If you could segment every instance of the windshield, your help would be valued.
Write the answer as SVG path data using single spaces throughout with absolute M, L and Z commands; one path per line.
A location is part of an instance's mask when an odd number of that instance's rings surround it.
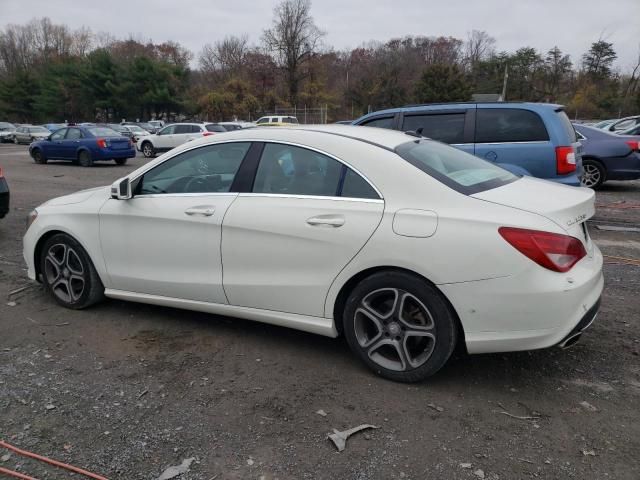
M 46 128 L 42 127 L 29 127 L 29 133 L 47 133 L 48 135 L 49 131 Z
M 429 140 L 415 140 L 398 146 L 395 151 L 398 155 L 411 164 L 458 192 L 469 195 L 501 186 L 517 180 L 517 176 L 498 166 L 450 146 Z
M 106 137 L 121 136 L 119 133 L 114 130 L 110 128 L 104 127 L 91 127 L 93 128 L 88 128 L 89 132 L 93 135 L 97 137 Z

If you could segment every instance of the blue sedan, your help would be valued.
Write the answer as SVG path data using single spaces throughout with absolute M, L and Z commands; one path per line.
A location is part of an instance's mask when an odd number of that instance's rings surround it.
M 45 164 L 49 160 L 70 160 L 83 166 L 89 167 L 96 161 L 114 160 L 117 165 L 124 165 L 128 158 L 133 158 L 136 154 L 135 148 L 130 139 L 109 128 L 93 126 L 74 126 L 63 128 L 53 133 L 47 139 L 31 143 L 29 152 L 36 163 Z
M 583 186 L 595 189 L 601 187 L 604 182 L 610 180 L 633 180 L 640 179 L 640 148 L 639 141 L 640 137 L 634 136 L 617 135 L 600 129 L 582 125 L 574 124 L 579 140 L 583 146 L 582 162 L 583 166 L 583 175 L 581 181 Z

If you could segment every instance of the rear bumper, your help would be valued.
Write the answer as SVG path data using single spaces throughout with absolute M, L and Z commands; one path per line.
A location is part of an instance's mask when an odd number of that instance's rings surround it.
M 128 158 L 134 158 L 136 155 L 136 151 L 134 147 L 129 149 L 117 150 L 105 150 L 101 149 L 96 152 L 92 152 L 93 160 L 106 160 Z
M 635 180 L 640 178 L 640 153 L 633 153 L 625 157 L 619 157 L 607 159 L 604 162 L 607 172 L 607 180 Z
M 468 353 L 483 353 L 530 350 L 545 348 L 560 344 L 582 324 L 585 317 L 598 304 L 603 288 L 602 255 L 595 245 L 590 256 L 586 257 L 565 274 L 548 271 L 534 264 L 526 270 L 516 275 L 473 282 L 439 285 L 456 310 L 463 326 Z

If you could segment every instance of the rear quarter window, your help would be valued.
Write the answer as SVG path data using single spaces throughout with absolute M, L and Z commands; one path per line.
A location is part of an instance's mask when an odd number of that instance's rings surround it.
M 476 115 L 476 128 L 475 143 L 505 143 L 516 142 L 549 141 L 549 136 L 543 121 L 537 113 L 528 110 L 511 108 L 512 109 L 502 108 L 478 108 Z

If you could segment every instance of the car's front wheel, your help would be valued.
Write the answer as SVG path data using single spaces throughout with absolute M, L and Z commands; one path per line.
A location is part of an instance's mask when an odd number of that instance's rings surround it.
M 85 167 L 89 167 L 93 165 L 93 161 L 90 152 L 86 150 L 82 150 L 78 155 L 78 162 L 81 166 Z
M 143 155 L 147 158 L 151 158 L 155 156 L 155 151 L 152 144 L 149 142 L 144 142 L 142 145 L 142 151 Z
M 67 234 L 56 234 L 46 240 L 41 251 L 40 265 L 44 286 L 49 293 L 59 304 L 72 309 L 83 309 L 103 299 L 104 295 L 104 287 L 87 253 L 77 241 Z
M 598 161 L 589 159 L 585 159 L 583 162 L 583 174 L 581 180 L 582 186 L 594 189 L 600 188 L 606 179 L 606 171 L 603 165 Z
M 403 272 L 388 271 L 374 274 L 361 281 L 348 297 L 343 314 L 343 326 L 347 342 L 360 359 L 379 375 L 395 381 L 408 382 L 421 381 L 437 372 L 448 360 L 455 348 L 458 333 L 454 313 L 440 292 L 434 287 L 419 277 Z
M 45 157 L 40 149 L 35 149 L 32 154 L 35 163 L 40 164 L 46 164 L 47 162 L 47 158 Z

